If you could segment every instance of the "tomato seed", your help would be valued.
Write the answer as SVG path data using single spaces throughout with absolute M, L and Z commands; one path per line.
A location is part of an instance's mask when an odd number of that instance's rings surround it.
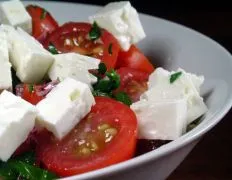
M 91 150 L 89 148 L 85 147 L 83 147 L 80 151 L 81 154 L 86 155 L 90 155 L 91 154 Z
M 109 128 L 110 128 L 109 124 L 103 124 L 98 126 L 98 130 L 103 131 Z

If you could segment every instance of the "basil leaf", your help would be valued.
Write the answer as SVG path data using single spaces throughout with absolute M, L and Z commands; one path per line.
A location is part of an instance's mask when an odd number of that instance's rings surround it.
M 176 81 L 182 74 L 182 72 L 177 72 L 173 74 L 170 76 L 170 83 L 172 83 Z
M 40 18 L 41 19 L 45 19 L 46 15 L 47 15 L 47 11 L 43 8 L 42 7 L 42 12 Z
M 29 92 L 32 93 L 34 91 L 34 87 L 33 84 L 29 84 L 28 87 Z
M 108 48 L 108 52 L 111 56 L 113 54 L 112 49 L 113 44 L 111 42 Z
M 97 24 L 98 23 L 94 22 L 91 29 L 89 33 L 89 36 L 91 40 L 98 40 L 96 39 L 100 38 L 101 34 L 101 30 Z
M 104 79 L 102 79 L 98 81 L 97 84 L 94 85 L 94 90 L 97 90 L 101 92 L 108 93 L 112 90 L 112 82 L 110 80 Z
M 101 74 L 105 74 L 107 70 L 107 68 L 105 64 L 101 62 L 98 67 L 98 72 Z
M 53 54 L 59 54 L 59 52 L 58 51 L 52 43 L 49 43 L 48 48 L 49 51 Z
M 114 97 L 116 100 L 121 102 L 127 105 L 128 106 L 129 106 L 133 103 L 132 102 L 129 96 L 124 92 L 120 92 L 115 95 L 114 96 Z

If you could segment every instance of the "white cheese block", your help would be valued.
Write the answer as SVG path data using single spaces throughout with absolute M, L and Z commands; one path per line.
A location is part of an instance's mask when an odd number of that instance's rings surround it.
M 174 72 L 175 71 L 170 72 L 162 68 L 158 68 L 150 75 L 149 80 L 149 90 L 144 93 L 141 97 L 141 99 L 148 99 L 154 101 L 163 101 L 177 99 L 186 99 L 187 101 L 187 122 L 190 123 L 195 120 L 202 115 L 207 111 L 207 108 L 202 98 L 199 93 L 200 91 L 200 87 L 204 81 L 204 77 L 202 76 L 198 76 L 187 73 L 182 69 L 179 68 L 178 70 Z M 172 83 L 170 83 L 170 78 L 172 74 L 177 72 L 182 72 L 182 75 L 178 78 Z
M 0 160 L 5 161 L 7 161 L 15 151 L 26 139 L 29 134 L 33 128 L 35 123 L 36 114 L 36 110 L 34 106 L 24 100 L 5 90 L 1 93 L 0 98 L 0 152 Z
M 139 42 L 141 40 L 146 37 L 146 36 L 139 18 L 139 16 L 135 8 L 131 6 L 130 2 L 128 1 L 123 1 L 119 2 L 114 2 L 110 3 L 103 8 L 96 14 L 92 16 L 89 17 L 90 22 L 92 23 L 95 21 L 101 27 L 107 30 L 111 33 L 113 34 L 120 44 L 123 50 L 127 51 L 130 48 L 131 44 L 135 44 Z
M 66 54 L 62 54 L 54 55 L 55 60 L 49 71 L 48 75 L 51 80 L 55 80 L 60 79 L 58 80 L 63 81 L 65 78 L 70 77 L 77 80 L 87 84 L 90 86 L 97 81 L 97 78 L 87 71 L 90 69 L 97 69 L 100 62 L 100 60 L 98 59 L 82 55 L 75 53 L 64 53 Z
M 1 74 L 0 79 L 0 91 L 5 90 L 3 89 L 12 90 L 12 82 L 11 69 L 11 65 L 9 61 L 9 57 L 8 46 L 7 37 L 5 33 L 5 32 L 0 30 L 0 63 L 0 70 Z
M 17 28 L 17 30 L 14 30 L 14 28 L 8 26 L 4 26 L 4 30 L 6 31 L 8 36 L 10 56 L 10 62 L 12 63 L 13 67 L 16 71 L 17 76 L 22 82 L 27 83 L 37 83 L 41 81 L 47 73 L 54 60 L 54 58 L 51 53 L 44 49 L 42 45 L 35 39 L 20 28 Z
M 26 32 L 31 33 L 32 31 L 32 21 L 31 17 L 25 8 L 21 1 L 17 0 L 12 0 L 8 1 L 5 1 L 0 4 L 0 20 L 2 24 L 6 24 L 11 25 L 15 27 L 20 27 L 26 31 Z
M 78 122 L 90 112 L 91 108 L 95 103 L 94 98 L 87 84 L 75 80 L 71 78 L 67 78 L 61 82 L 47 95 L 45 99 L 41 101 L 36 105 L 38 112 L 37 122 L 39 126 L 43 126 L 53 133 L 58 139 L 61 139 L 71 131 Z
M 151 101 L 142 100 L 132 104 L 131 107 L 134 112 L 135 112 L 138 122 L 139 131 L 138 136 L 139 139 L 149 139 L 170 140 L 174 140 L 181 136 L 186 130 L 186 123 L 187 109 L 186 100 L 182 99 L 183 100 L 177 100 L 157 102 Z

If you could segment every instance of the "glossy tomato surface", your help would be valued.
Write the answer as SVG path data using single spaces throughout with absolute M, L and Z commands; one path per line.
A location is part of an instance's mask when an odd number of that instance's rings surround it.
M 47 38 L 45 44 L 44 42 L 44 47 L 47 48 L 50 44 L 54 45 L 57 50 L 62 53 L 73 52 L 74 52 L 93 57 L 98 58 L 103 61 L 106 65 L 108 69 L 113 68 L 114 68 L 117 60 L 118 54 L 120 47 L 117 40 L 107 31 L 103 29 L 100 29 L 101 35 L 100 33 L 100 37 L 95 40 L 91 39 L 89 34 L 93 27 L 92 24 L 79 22 L 79 23 L 74 22 L 70 22 L 63 25 L 57 29 Z
M 119 102 L 109 98 L 103 97 L 95 97 L 96 103 L 92 108 L 91 112 L 63 139 L 60 141 L 56 140 L 53 136 L 48 133 L 40 138 L 37 150 L 38 161 L 41 162 L 42 166 L 51 171 L 61 176 L 68 176 L 82 173 L 101 168 L 130 159 L 134 156 L 137 136 L 137 121 L 134 112 L 127 106 Z
M 32 33 L 33 37 L 34 37 L 41 42 L 43 42 L 49 33 L 52 33 L 57 27 L 58 29 L 58 24 L 56 21 L 47 10 L 38 6 L 32 5 L 30 5 L 26 7 L 26 8 L 28 12 L 32 18 Z
M 139 70 L 145 72 L 149 73 L 150 74 L 154 71 L 154 67 L 146 56 L 134 45 L 132 45 L 128 51 L 120 51 L 118 57 L 118 59 L 116 67 L 118 68 L 123 67 L 127 67 Z
M 117 70 L 118 75 L 119 73 L 120 79 L 120 87 L 114 92 L 125 92 L 131 98 L 132 102 L 135 102 L 139 100 L 141 95 L 148 89 L 148 85 L 147 84 L 149 76 L 149 73 L 138 70 L 132 68 L 126 67 L 122 67 Z

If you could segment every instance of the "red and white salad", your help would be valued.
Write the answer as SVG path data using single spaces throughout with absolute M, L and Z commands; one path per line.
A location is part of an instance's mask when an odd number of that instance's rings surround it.
M 136 10 L 128 1 L 110 3 L 89 17 L 89 22 L 67 22 L 63 24 L 58 24 L 55 18 L 45 9 L 36 5 L 25 6 L 18 0 L 0 2 L 1 23 L 0 28 L 0 91 L 0 179 L 53 179 L 75 175 L 95 170 L 125 161 L 157 148 L 178 138 L 199 123 L 199 118 L 208 110 L 200 93 L 201 86 L 204 82 L 204 77 L 189 73 L 181 68 L 171 71 L 155 66 L 137 46 L 138 41 L 146 41 L 146 35 Z

